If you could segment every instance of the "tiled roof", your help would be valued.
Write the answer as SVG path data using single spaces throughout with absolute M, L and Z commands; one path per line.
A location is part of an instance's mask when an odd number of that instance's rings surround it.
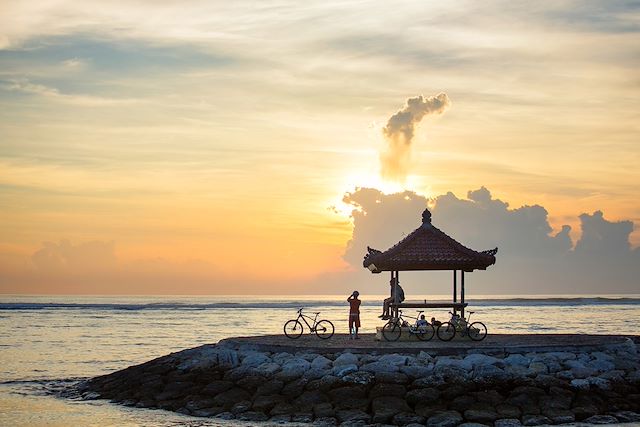
M 430 270 L 457 270 L 472 271 L 476 269 L 485 269 L 496 262 L 497 248 L 480 252 L 467 248 L 431 224 L 431 213 L 426 209 L 423 214 L 423 224 L 391 248 L 383 252 L 370 248 L 364 258 L 363 266 L 375 273 L 383 271 Z

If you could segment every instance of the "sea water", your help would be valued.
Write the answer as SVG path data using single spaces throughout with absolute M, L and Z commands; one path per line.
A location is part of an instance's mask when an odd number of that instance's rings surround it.
M 0 426 L 48 425 L 53 426 L 117 426 L 137 425 L 154 426 L 228 426 L 242 423 L 189 417 L 165 411 L 122 407 L 105 401 L 78 401 L 56 397 L 55 391 L 82 379 L 111 372 L 173 352 L 234 336 L 280 334 L 285 321 L 296 316 L 297 309 L 303 307 L 307 313 L 321 312 L 321 316 L 334 322 L 337 333 L 347 333 L 348 304 L 345 296 L 210 296 L 190 297 L 168 296 L 141 297 L 49 296 L 1 296 L 0 301 Z M 485 322 L 490 333 L 573 333 L 637 335 L 640 322 L 640 295 L 605 295 L 585 297 L 557 296 L 494 297 L 482 296 L 468 300 L 471 319 Z M 379 318 L 383 296 L 362 295 L 361 318 L 363 332 L 372 332 L 383 323 Z M 449 316 L 446 309 L 425 312 L 428 319 L 446 320 Z M 412 299 L 447 300 L 445 296 L 431 297 L 412 296 Z M 409 309 L 404 314 L 417 314 Z

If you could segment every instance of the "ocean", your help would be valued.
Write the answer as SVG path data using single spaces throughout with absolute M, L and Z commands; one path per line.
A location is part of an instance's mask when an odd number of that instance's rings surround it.
M 173 352 L 235 336 L 269 334 L 280 334 L 285 321 L 295 316 L 298 308 L 304 307 L 308 313 L 321 312 L 321 316 L 334 322 L 337 333 L 347 333 L 348 306 L 346 296 L 107 296 L 8 296 L 0 296 L 0 425 L 5 426 L 137 426 L 228 426 L 242 423 L 195 418 L 164 411 L 122 407 L 105 401 L 79 401 L 57 397 L 56 391 L 82 379 L 111 372 Z M 490 333 L 546 333 L 639 334 L 640 314 L 640 295 L 601 295 L 584 297 L 566 296 L 478 296 L 468 300 L 471 319 L 485 322 Z M 361 295 L 362 332 L 372 332 L 383 323 L 378 317 L 383 296 Z M 446 319 L 448 315 L 446 309 L 424 313 L 430 318 Z M 448 300 L 447 296 L 413 297 L 411 299 Z

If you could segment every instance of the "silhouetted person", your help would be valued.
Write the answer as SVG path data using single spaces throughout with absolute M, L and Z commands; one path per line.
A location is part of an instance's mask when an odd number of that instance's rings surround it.
M 349 318 L 349 323 L 350 339 L 359 339 L 358 334 L 358 329 L 361 325 L 360 324 L 360 313 L 359 308 L 362 302 L 358 299 L 359 293 L 358 291 L 354 291 L 347 299 L 350 305 Z
M 390 297 L 385 299 L 383 303 L 383 313 L 379 317 L 385 320 L 390 319 L 390 304 L 396 302 L 396 292 L 397 294 L 397 302 L 399 303 L 405 300 L 403 288 L 398 284 L 396 286 L 396 279 L 390 279 Z

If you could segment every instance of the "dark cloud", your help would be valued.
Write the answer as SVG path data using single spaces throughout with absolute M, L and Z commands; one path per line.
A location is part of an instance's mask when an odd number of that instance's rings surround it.
M 416 127 L 426 115 L 439 114 L 444 113 L 451 103 L 448 97 L 444 92 L 437 95 L 425 98 L 422 95 L 408 99 L 405 106 L 391 117 L 382 131 L 387 143 L 385 151 L 381 153 L 381 173 L 384 178 L 402 182 L 407 176 L 410 158 L 411 146 L 415 133 Z
M 568 224 L 555 233 L 549 223 L 547 210 L 539 205 L 527 205 L 512 209 L 506 202 L 493 198 L 489 190 L 482 187 L 477 190 L 468 192 L 467 198 L 459 198 L 450 192 L 430 200 L 416 193 L 408 192 L 386 195 L 375 189 L 360 189 L 345 195 L 344 201 L 352 205 L 354 225 L 353 237 L 346 249 L 344 257 L 355 269 L 362 269 L 362 259 L 368 245 L 384 251 L 421 224 L 420 214 L 430 201 L 433 224 L 463 244 L 476 250 L 499 247 L 496 265 L 469 275 L 469 286 L 472 294 L 500 293 L 504 294 L 621 293 L 638 292 L 640 272 L 640 251 L 630 247 L 629 237 L 634 228 L 631 221 L 612 222 L 604 219 L 602 212 L 580 215 L 582 233 L 574 248 Z M 430 272 L 405 273 L 405 282 L 412 292 L 422 294 L 433 292 L 434 286 L 425 289 L 424 282 L 443 281 L 434 289 L 445 292 L 449 286 L 449 276 Z

